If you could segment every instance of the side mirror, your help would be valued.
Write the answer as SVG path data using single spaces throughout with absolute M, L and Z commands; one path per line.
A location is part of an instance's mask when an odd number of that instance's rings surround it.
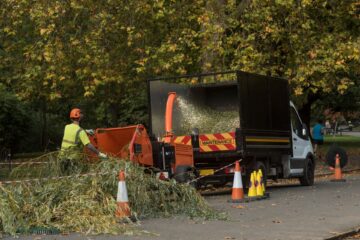
M 191 139 L 194 151 L 199 151 L 199 129 L 197 128 L 193 128 L 191 134 Z
M 307 139 L 308 139 L 308 130 L 306 124 L 303 124 L 302 129 L 302 136 Z
M 192 132 L 191 134 L 197 136 L 199 135 L 199 129 L 198 128 L 194 128 L 193 127 Z

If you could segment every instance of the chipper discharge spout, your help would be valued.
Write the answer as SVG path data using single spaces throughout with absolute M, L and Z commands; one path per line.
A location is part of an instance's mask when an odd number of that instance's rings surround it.
M 169 143 L 172 141 L 173 135 L 172 123 L 173 119 L 173 106 L 176 99 L 176 92 L 169 92 L 166 106 L 165 119 L 165 132 L 164 141 L 165 143 Z

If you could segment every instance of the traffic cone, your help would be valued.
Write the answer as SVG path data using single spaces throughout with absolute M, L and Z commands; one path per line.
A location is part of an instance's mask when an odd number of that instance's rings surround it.
M 252 172 L 250 178 L 250 183 L 248 192 L 248 196 L 249 198 L 253 198 L 257 196 L 255 182 L 255 176 L 254 172 Z
M 241 174 L 241 170 L 239 161 L 236 161 L 235 166 L 234 178 L 233 182 L 232 195 L 232 202 L 242 202 L 244 198 L 243 186 Z
M 261 198 L 264 194 L 262 186 L 262 178 L 261 180 L 262 176 L 260 174 L 260 170 L 261 172 L 260 168 L 257 172 L 255 170 L 256 178 L 256 190 L 257 196 L 261 196 Z
M 339 154 L 336 154 L 335 165 L 334 174 L 334 178 L 330 181 L 335 182 L 345 182 L 346 180 L 342 178 L 342 173 L 340 163 L 340 159 Z
M 125 175 L 124 171 L 121 170 L 119 173 L 119 179 L 117 197 L 117 207 L 115 216 L 119 218 L 130 217 L 131 213 L 128 201 L 128 197 L 126 185 L 125 180 Z
M 263 176 L 262 171 L 260 168 L 259 171 L 261 181 L 261 185 L 264 196 L 266 191 L 265 190 L 265 184 Z

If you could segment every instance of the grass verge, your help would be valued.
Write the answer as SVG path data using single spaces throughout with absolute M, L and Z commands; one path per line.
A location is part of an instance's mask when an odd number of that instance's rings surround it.
M 324 144 L 319 147 L 319 150 L 322 155 L 325 156 L 330 146 L 334 145 L 334 144 L 341 147 L 345 149 L 345 150 L 349 156 L 360 156 L 360 137 L 343 135 L 337 135 L 333 136 L 327 135 L 324 139 Z

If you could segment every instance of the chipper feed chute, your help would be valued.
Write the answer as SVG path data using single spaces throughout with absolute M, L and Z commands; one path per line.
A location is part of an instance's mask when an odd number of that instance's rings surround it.
M 145 128 L 143 125 L 133 125 L 133 126 L 114 128 L 104 128 L 96 129 L 95 134 L 92 139 L 92 141 L 97 148 L 106 153 L 112 156 L 122 158 L 128 158 L 132 161 L 136 162 L 142 165 L 149 166 L 153 166 L 152 150 L 152 146 L 149 137 Z

